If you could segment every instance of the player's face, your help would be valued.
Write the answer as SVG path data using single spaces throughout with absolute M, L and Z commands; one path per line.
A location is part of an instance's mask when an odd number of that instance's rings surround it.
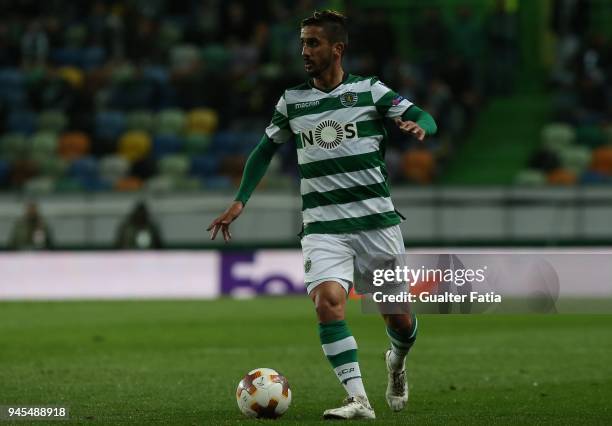
M 318 77 L 327 69 L 332 65 L 333 59 L 333 46 L 326 37 L 322 27 L 314 26 L 306 26 L 301 29 L 302 56 L 304 61 L 305 72 L 312 77 Z

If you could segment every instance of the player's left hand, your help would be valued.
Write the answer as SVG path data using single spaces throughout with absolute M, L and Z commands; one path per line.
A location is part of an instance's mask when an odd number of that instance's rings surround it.
M 215 240 L 217 233 L 221 230 L 224 240 L 226 243 L 230 241 L 232 237 L 229 229 L 230 225 L 241 213 L 245 205 L 240 201 L 234 201 L 228 208 L 225 212 L 218 217 L 211 223 L 207 229 L 207 231 L 211 232 L 211 240 Z
M 410 134 L 415 137 L 420 141 L 423 141 L 426 135 L 425 130 L 421 128 L 418 124 L 412 121 L 404 121 L 399 118 L 395 118 L 395 122 L 399 129 L 404 133 Z

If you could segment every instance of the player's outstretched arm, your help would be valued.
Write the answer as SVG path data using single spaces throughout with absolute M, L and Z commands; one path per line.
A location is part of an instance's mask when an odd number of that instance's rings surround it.
M 395 123 L 402 132 L 415 136 L 419 141 L 423 141 L 426 136 L 435 134 L 437 131 L 437 126 L 432 116 L 428 113 L 422 110 L 415 105 L 412 105 L 402 116 L 395 119 Z
M 211 234 L 211 240 L 215 239 L 220 229 L 226 243 L 231 240 L 230 225 L 241 213 L 251 195 L 263 177 L 275 152 L 276 152 L 280 145 L 275 143 L 265 135 L 250 155 L 245 165 L 240 187 L 234 201 L 223 214 L 219 216 L 211 223 L 207 229 Z

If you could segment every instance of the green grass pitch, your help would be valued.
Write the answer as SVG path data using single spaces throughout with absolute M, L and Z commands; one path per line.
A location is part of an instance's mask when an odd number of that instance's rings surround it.
M 231 424 L 288 424 L 321 423 L 322 411 L 340 402 L 344 392 L 332 373 L 319 344 L 314 310 L 306 297 L 242 300 L 184 301 L 0 303 L 0 405 L 64 405 L 70 408 L 71 422 L 82 424 L 177 424 L 186 425 Z M 409 357 L 410 402 L 406 411 L 392 414 L 384 400 L 386 378 L 382 354 L 388 344 L 381 318 L 360 313 L 358 302 L 349 303 L 348 322 L 359 344 L 359 355 L 366 388 L 377 415 L 376 424 L 612 424 L 612 316 L 586 315 L 497 316 L 493 315 L 421 315 L 419 337 Z M 272 367 L 286 375 L 293 391 L 293 405 L 282 419 L 275 421 L 243 419 L 235 400 L 235 388 L 241 376 L 254 367 Z

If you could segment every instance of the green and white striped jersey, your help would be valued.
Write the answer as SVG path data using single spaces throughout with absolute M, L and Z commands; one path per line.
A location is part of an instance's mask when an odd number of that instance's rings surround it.
M 271 124 L 266 128 L 266 134 L 273 142 L 281 144 L 293 139 L 296 144 L 301 187 L 304 234 L 321 233 L 344 233 L 386 227 L 398 224 L 400 220 L 391 200 L 384 157 L 387 135 L 383 123 L 384 118 L 400 117 L 413 104 L 373 77 L 366 78 L 348 74 L 340 85 L 328 92 L 321 91 L 308 83 L 286 90 L 276 106 Z

